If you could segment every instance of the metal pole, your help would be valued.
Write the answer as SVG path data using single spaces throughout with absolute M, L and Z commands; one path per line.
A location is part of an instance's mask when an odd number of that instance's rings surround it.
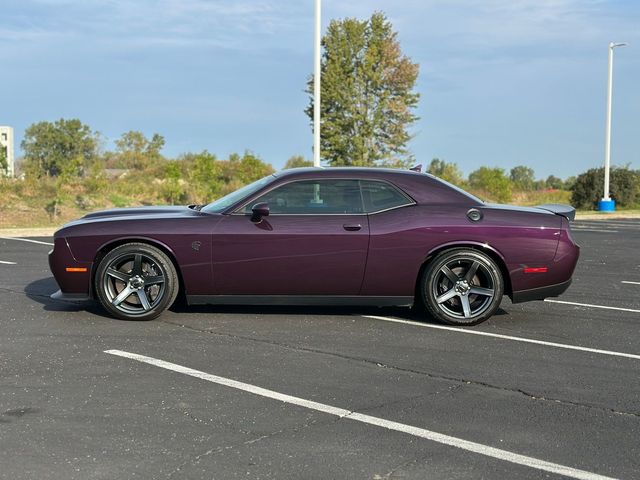
M 315 46 L 314 65 L 314 120 L 313 124 L 314 138 L 314 145 L 313 149 L 314 157 L 314 167 L 320 167 L 320 142 L 321 118 L 320 114 L 321 98 L 321 91 L 320 87 L 321 83 L 321 0 L 315 0 L 315 35 L 314 42 Z
M 609 43 L 608 56 L 608 74 L 607 95 L 606 118 L 605 155 L 604 187 L 604 195 L 603 200 L 608 201 L 610 200 L 610 161 L 611 139 L 611 128 L 612 96 L 612 83 L 613 61 L 613 54 L 614 42 Z
M 612 211 L 615 209 L 615 204 L 610 197 L 610 168 L 611 146 L 612 101 L 613 64 L 613 49 L 617 47 L 626 46 L 626 43 L 618 43 L 610 42 L 608 48 L 608 76 L 607 93 L 605 150 L 604 183 L 604 195 L 602 200 L 599 205 L 599 210 Z

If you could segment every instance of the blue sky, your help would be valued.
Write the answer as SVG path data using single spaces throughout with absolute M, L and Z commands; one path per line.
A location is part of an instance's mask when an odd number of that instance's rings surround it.
M 221 157 L 248 149 L 279 168 L 294 153 L 311 157 L 312 135 L 304 109 L 308 101 L 304 89 L 313 58 L 313 0 L 3 0 L 0 6 L 0 123 L 15 126 L 18 143 L 26 127 L 35 121 L 77 117 L 107 138 L 106 149 L 126 130 L 157 132 L 166 137 L 166 156 L 206 149 Z M 323 23 L 346 16 L 364 18 L 377 10 L 385 11 L 398 32 L 403 51 L 422 66 L 417 86 L 421 96 L 411 149 L 418 161 L 427 164 L 434 156 L 457 163 L 466 174 L 483 164 L 509 168 L 522 163 L 533 167 L 538 177 L 572 175 L 603 163 L 607 46 L 609 41 L 627 41 L 631 46 L 615 50 L 613 162 L 640 168 L 640 2 L 631 0 L 323 0 Z

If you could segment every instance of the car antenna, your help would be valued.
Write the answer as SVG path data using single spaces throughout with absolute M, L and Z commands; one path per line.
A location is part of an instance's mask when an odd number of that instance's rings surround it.
M 409 169 L 411 171 L 417 172 L 421 172 L 422 170 L 422 164 L 418 164 Z

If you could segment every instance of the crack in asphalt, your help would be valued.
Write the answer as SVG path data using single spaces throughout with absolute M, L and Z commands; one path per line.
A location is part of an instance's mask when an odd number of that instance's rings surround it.
M 373 480 L 382 480 L 391 479 L 399 470 L 404 468 L 412 464 L 416 464 L 419 462 L 424 460 L 424 455 L 419 457 L 415 457 L 408 460 L 394 467 L 387 473 L 383 475 L 374 475 Z
M 387 407 L 424 397 L 428 395 L 416 395 L 411 397 L 382 403 L 364 408 L 350 410 L 348 415 L 330 418 L 326 420 L 322 420 L 315 418 L 295 427 L 279 429 L 244 441 L 222 446 L 207 450 L 186 460 L 169 472 L 167 478 L 172 478 L 176 473 L 181 473 L 181 469 L 188 465 L 195 465 L 199 463 L 201 459 L 208 456 L 217 454 L 240 447 L 254 444 L 274 437 L 282 434 L 295 433 L 309 428 L 329 426 L 340 422 L 345 419 L 349 419 L 350 415 L 354 413 L 363 413 L 380 408 Z M 406 462 L 393 468 L 388 474 L 380 478 L 390 478 L 390 475 L 400 468 L 420 460 L 420 458 L 414 458 Z M 201 420 L 189 412 L 184 411 L 183 414 L 193 421 L 204 423 L 209 426 L 208 422 Z M 440 392 L 436 392 L 429 395 L 434 395 Z
M 563 399 L 542 396 L 517 388 L 511 388 L 492 384 L 487 382 L 445 375 L 383 363 L 379 361 L 364 357 L 352 356 L 320 349 L 298 346 L 275 341 L 226 333 L 216 332 L 166 320 L 159 320 L 162 322 L 194 331 L 232 339 L 249 341 L 306 353 L 313 353 L 330 356 L 346 360 L 356 361 L 382 368 L 425 376 L 429 378 L 488 388 L 500 391 L 520 394 L 535 401 L 548 402 L 581 408 L 592 409 L 614 414 L 640 418 L 640 412 L 630 412 L 617 410 L 613 408 Z
M 341 417 L 321 421 L 317 419 L 313 419 L 295 427 L 291 428 L 284 428 L 271 432 L 246 440 L 228 445 L 222 446 L 207 450 L 199 454 L 194 456 L 183 462 L 167 474 L 167 478 L 172 478 L 175 474 L 182 473 L 181 469 L 188 465 L 192 466 L 198 464 L 202 458 L 217 454 L 240 447 L 253 444 L 276 436 L 285 433 L 295 433 L 307 428 L 318 426 L 326 426 L 337 423 L 343 418 Z

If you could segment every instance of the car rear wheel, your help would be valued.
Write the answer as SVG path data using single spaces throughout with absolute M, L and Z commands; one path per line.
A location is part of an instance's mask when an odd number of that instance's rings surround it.
M 499 268 L 493 259 L 481 252 L 471 249 L 459 248 L 445 251 L 439 254 L 430 262 L 423 275 L 421 285 L 422 298 L 429 313 L 442 322 L 455 325 L 473 325 L 483 322 L 493 315 L 499 306 L 504 292 L 504 282 Z
M 113 316 L 120 319 L 143 320 L 151 320 L 158 316 L 173 303 L 178 293 L 179 283 L 174 265 L 164 252 L 150 245 L 139 243 L 128 243 L 111 250 L 101 261 L 95 274 L 95 289 L 98 299 L 103 307 Z

